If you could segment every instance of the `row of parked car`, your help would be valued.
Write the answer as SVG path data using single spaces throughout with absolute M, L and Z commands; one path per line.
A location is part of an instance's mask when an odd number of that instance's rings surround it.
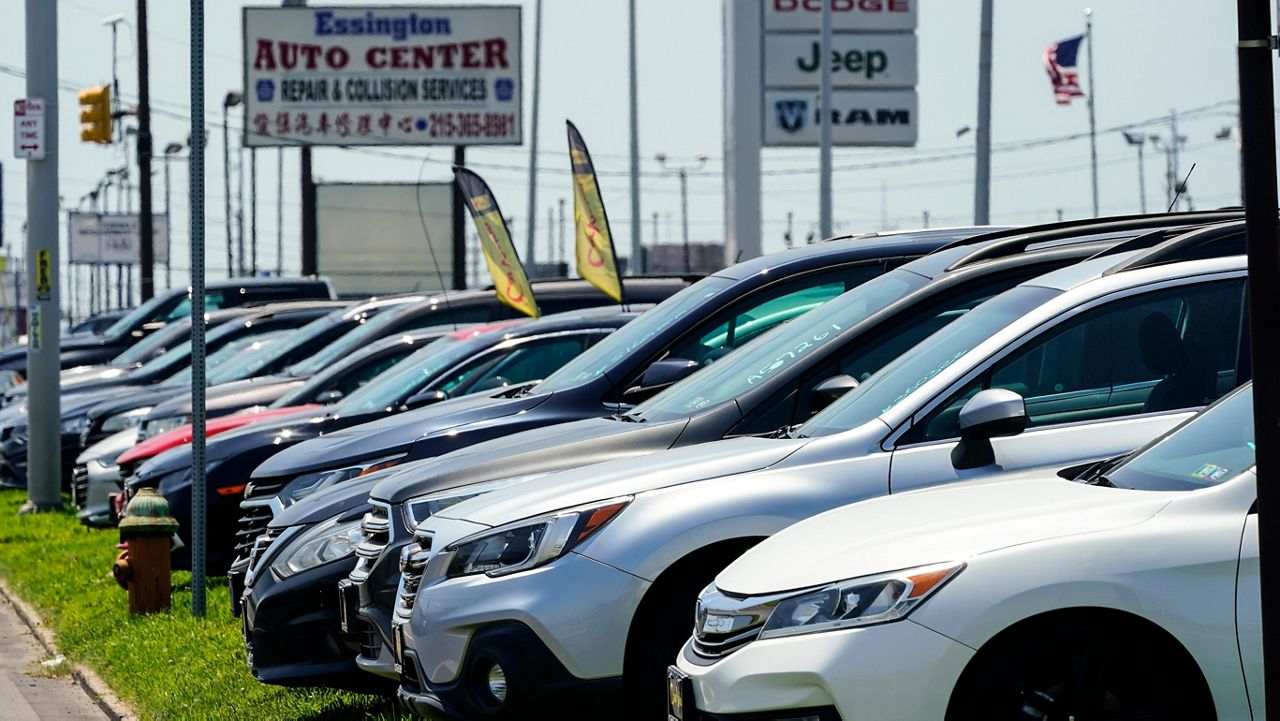
M 325 310 L 294 330 L 223 331 L 303 309 L 276 305 L 237 311 L 210 329 L 212 379 L 207 469 L 211 569 L 226 569 L 253 673 L 261 682 L 393 693 L 412 711 L 463 718 L 616 717 L 693 719 L 1070 718 L 1243 718 L 1262 705 L 1244 229 L 1237 210 L 1125 217 L 1022 228 L 960 228 L 842 238 L 742 263 L 702 279 L 628 279 L 629 302 L 657 304 L 601 308 L 603 295 L 569 280 L 534 285 L 541 307 L 559 311 L 534 321 L 510 318 L 489 292 L 380 299 Z M 176 561 L 184 562 L 190 494 L 189 409 L 182 361 L 170 357 L 167 377 L 125 367 L 67 372 L 87 384 L 129 379 L 63 397 L 107 393 L 85 411 L 75 491 L 87 523 L 111 522 L 107 492 L 158 486 L 181 523 Z M 173 332 L 174 342 L 151 349 L 147 364 L 184 351 L 180 318 L 133 346 Z M 21 414 L 20 384 L 0 412 L 0 440 Z M 127 408 L 112 403 L 171 395 Z

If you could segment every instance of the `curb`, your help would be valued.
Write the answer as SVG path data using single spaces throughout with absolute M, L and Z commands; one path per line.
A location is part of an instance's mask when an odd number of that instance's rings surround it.
M 70 664 L 72 676 L 94 704 L 98 707 L 113 721 L 135 721 L 138 717 L 110 688 L 96 673 L 78 664 Z M 13 608 L 20 619 L 44 649 L 51 656 L 57 655 L 57 648 L 52 634 L 44 625 L 38 613 L 12 590 L 5 581 L 0 580 L 0 596 Z

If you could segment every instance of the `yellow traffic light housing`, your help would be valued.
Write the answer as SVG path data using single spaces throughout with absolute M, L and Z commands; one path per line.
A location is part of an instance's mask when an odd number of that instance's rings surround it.
M 80 132 L 82 142 L 108 144 L 112 142 L 113 134 L 110 89 L 106 86 L 94 86 L 78 92 L 78 100 L 81 107 L 79 118 L 82 125 Z

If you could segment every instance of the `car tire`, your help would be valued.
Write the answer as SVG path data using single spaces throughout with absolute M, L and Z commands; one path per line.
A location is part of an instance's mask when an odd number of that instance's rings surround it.
M 1044 721 L 1144 719 L 1172 721 L 1210 721 L 1217 718 L 1207 684 L 1189 654 L 1165 632 L 1139 619 L 1127 624 L 1107 613 L 1101 617 L 1051 616 L 1027 622 L 996 637 L 979 651 L 961 676 L 948 707 L 946 721 L 980 718 L 989 721 L 1040 719 Z

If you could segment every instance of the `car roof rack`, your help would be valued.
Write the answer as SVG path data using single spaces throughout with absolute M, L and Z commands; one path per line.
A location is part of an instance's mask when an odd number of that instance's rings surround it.
M 1152 247 L 1144 252 L 1123 261 L 1105 271 L 1103 276 L 1175 262 L 1244 254 L 1245 226 L 1243 221 L 1214 224 L 1183 233 Z

